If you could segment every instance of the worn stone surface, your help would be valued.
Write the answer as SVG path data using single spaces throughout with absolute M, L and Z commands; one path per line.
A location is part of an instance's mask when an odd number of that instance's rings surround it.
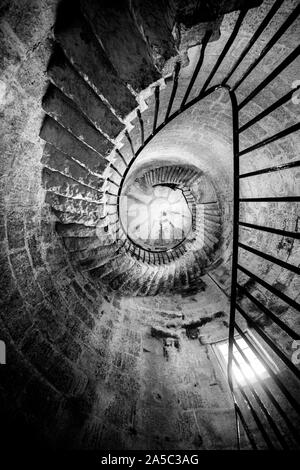
M 67 98 L 54 86 L 50 85 L 43 99 L 43 108 L 45 112 L 56 120 L 76 137 L 88 146 L 97 152 L 102 156 L 105 156 L 112 148 L 112 144 L 87 121 L 79 110 L 75 108 L 73 102 Z
M 81 166 L 78 162 L 49 144 L 46 144 L 44 149 L 43 156 L 41 161 L 45 167 L 51 170 L 56 171 L 81 183 L 89 187 L 93 188 L 100 191 L 103 184 L 103 180 L 96 176 L 90 173 L 85 167 Z
M 223 224 L 221 233 L 222 259 L 202 281 L 197 279 L 194 267 L 185 273 L 179 261 L 162 269 L 162 282 L 151 264 L 144 266 L 129 255 L 129 265 L 119 263 L 120 273 L 113 272 L 106 288 L 75 268 L 55 229 L 55 222 L 74 224 L 69 232 L 71 244 L 76 235 L 81 234 L 77 261 L 101 258 L 101 254 L 93 244 L 86 246 L 84 241 L 104 214 L 102 195 L 89 180 L 73 180 L 73 162 L 61 164 L 60 157 L 65 153 L 85 171 L 77 177 L 86 177 L 104 169 L 98 155 L 60 126 L 57 152 L 47 161 L 57 167 L 45 169 L 48 191 L 45 205 L 41 161 L 45 144 L 38 138 L 44 115 L 40 103 L 48 85 L 46 72 L 52 49 L 52 36 L 57 4 L 55 0 L 30 1 L 1 3 L 0 111 L 1 115 L 0 244 L 1 279 L 0 300 L 0 340 L 6 344 L 7 365 L 0 365 L 1 426 L 5 429 L 2 447 L 12 443 L 29 449 L 49 447 L 65 448 L 183 450 L 236 449 L 233 407 L 227 384 L 209 343 L 228 337 L 228 301 L 215 282 L 226 292 L 230 286 L 232 171 L 231 114 L 227 96 L 219 91 L 191 111 L 174 120 L 150 146 L 148 156 L 140 156 L 141 165 L 152 165 L 154 152 L 159 155 L 160 164 L 173 164 L 180 156 L 209 174 L 219 198 Z M 91 39 L 98 52 L 93 55 L 81 46 L 87 40 L 77 36 L 80 46 L 67 42 L 70 61 L 77 47 L 81 50 L 75 73 L 86 87 L 76 103 L 73 90 L 53 81 L 68 98 L 72 99 L 95 127 L 109 137 L 118 133 L 117 117 L 107 124 L 113 112 L 105 100 L 116 103 L 117 114 L 123 117 L 136 106 L 133 96 L 100 51 L 103 70 L 95 60 L 102 47 Z M 244 221 L 298 231 L 297 204 L 243 203 L 240 210 Z M 248 172 L 298 159 L 299 137 L 295 134 L 240 159 L 241 171 Z M 242 179 L 241 196 L 297 195 L 297 173 L 286 171 Z M 277 289 L 299 302 L 298 276 L 240 250 L 240 262 Z M 241 135 L 241 149 L 298 122 L 299 110 L 292 101 Z M 289 238 L 241 229 L 241 241 L 296 265 L 299 258 L 298 244 Z M 296 23 L 240 88 L 238 98 L 243 99 L 288 53 L 299 37 Z M 292 82 L 298 77 L 296 62 L 240 113 L 242 125 L 290 90 Z M 268 0 L 257 10 L 251 10 L 228 56 L 217 73 L 213 84 L 223 79 L 270 5 Z M 238 281 L 291 327 L 299 329 L 298 313 L 241 274 Z M 235 12 L 223 18 L 220 40 L 209 44 L 201 75 L 195 84 L 190 97 L 196 97 L 230 33 L 237 16 Z M 253 319 L 290 359 L 293 352 L 292 339 L 242 297 L 238 297 Z M 151 48 L 159 38 L 156 59 L 171 53 L 173 45 L 170 23 L 164 25 L 153 8 L 158 26 L 147 42 Z M 251 53 L 253 58 L 287 17 L 294 2 L 286 1 Z M 173 110 L 179 106 L 199 53 L 197 47 L 188 68 L 181 70 L 180 83 Z M 189 288 L 181 295 L 157 295 L 179 276 Z M 152 132 L 154 96 L 147 100 L 149 108 L 142 113 L 146 137 Z M 172 80 L 160 93 L 159 124 L 163 121 L 172 86 Z M 289 374 L 281 364 L 276 374 L 295 395 L 299 392 Z M 135 125 L 130 135 L 135 149 L 140 145 L 139 127 Z M 233 84 L 250 62 L 248 58 L 229 82 Z M 286 401 L 277 389 L 276 396 L 285 413 L 289 411 Z M 105 219 L 97 243 L 107 240 Z M 130 146 L 121 148 L 128 163 L 132 157 Z M 117 280 L 121 292 L 113 295 L 111 289 Z M 120 296 L 127 289 L 141 297 Z M 118 156 L 114 162 L 117 169 L 125 167 Z M 207 223 L 214 224 L 214 214 L 207 214 Z M 250 430 L 256 434 L 255 423 L 249 419 Z M 266 448 L 260 437 L 259 448 Z M 288 442 L 293 447 L 293 440 L 287 435 Z M 112 220 L 117 214 L 111 207 Z M 167 31 L 165 48 L 163 31 Z
M 113 139 L 119 134 L 124 127 L 114 114 L 110 110 L 108 106 L 100 99 L 93 90 L 80 75 L 76 72 L 59 47 L 57 47 L 51 58 L 47 71 L 49 78 L 64 94 L 70 98 L 95 126 L 101 132 Z
M 79 183 L 77 181 L 70 178 L 56 171 L 54 171 L 44 168 L 42 174 L 42 178 L 45 189 L 52 191 L 57 194 L 67 197 L 83 199 L 90 201 L 101 201 L 102 193 L 89 187 Z
M 128 89 L 125 84 L 118 76 L 100 44 L 81 15 L 71 2 L 65 2 L 61 7 L 58 13 L 58 20 L 56 24 L 55 36 L 66 54 L 76 69 L 88 82 L 99 96 L 103 96 L 118 114 L 123 118 L 135 108 L 136 102 L 133 96 Z
M 161 3 L 157 1 L 152 2 L 148 0 L 141 2 L 137 0 L 132 1 L 132 12 L 136 20 L 137 25 L 146 40 L 155 64 L 158 69 L 162 69 L 166 61 L 178 53 L 175 46 L 175 41 L 172 35 L 173 19 L 173 12 L 168 3 L 165 3 L 162 11 L 161 7 Z
M 80 2 L 83 13 L 87 16 L 95 34 L 100 41 L 106 53 L 119 76 L 137 92 L 141 91 L 161 77 L 155 68 L 143 37 L 142 37 L 126 4 L 117 0 L 101 2 L 101 4 L 93 0 Z
M 77 161 L 89 170 L 101 176 L 103 171 L 108 163 L 104 158 L 79 140 L 53 119 L 48 116 L 44 119 L 40 134 L 41 138 Z

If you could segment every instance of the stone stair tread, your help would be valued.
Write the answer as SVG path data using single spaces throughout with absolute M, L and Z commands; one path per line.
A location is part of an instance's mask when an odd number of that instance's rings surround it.
M 117 8 L 113 1 L 105 1 L 100 3 L 95 0 L 85 0 L 81 2 L 81 8 L 89 22 L 96 36 L 103 46 L 106 53 L 120 78 L 130 85 L 137 92 L 141 91 L 160 78 L 160 75 L 154 65 L 147 46 L 130 13 L 125 2 L 123 3 L 119 2 Z M 132 49 L 135 53 L 133 57 Z
M 101 203 L 104 194 L 73 179 L 62 174 L 56 171 L 53 171 L 45 167 L 44 167 L 42 171 L 42 183 L 43 187 L 47 190 L 62 196 L 65 196 L 66 198 L 83 199 L 89 202 Z
M 43 99 L 42 104 L 44 111 L 58 122 L 78 139 L 100 155 L 104 157 L 110 153 L 114 145 L 100 132 L 90 123 L 76 106 L 73 101 L 68 98 L 57 88 L 53 85 L 50 85 Z
M 40 133 L 40 137 L 47 142 L 55 147 L 62 152 L 68 155 L 80 164 L 95 174 L 101 177 L 103 172 L 108 165 L 108 161 L 75 137 L 66 129 L 60 125 L 57 121 L 46 115 Z
M 47 73 L 52 83 L 58 88 L 70 99 L 74 102 L 81 111 L 98 130 L 112 139 L 115 139 L 125 127 L 123 123 L 115 116 L 107 105 L 99 97 L 95 92 L 76 70 L 68 60 L 59 46 L 57 45 L 55 50 L 51 58 L 47 71 Z
M 103 185 L 103 180 L 96 176 L 90 173 L 86 168 L 82 166 L 76 161 L 50 144 L 46 143 L 41 161 L 45 167 L 51 170 L 56 171 L 66 176 L 71 178 L 76 181 L 99 191 Z
M 135 98 L 117 74 L 96 37 L 95 37 L 86 21 L 74 5 L 61 4 L 58 12 L 56 25 L 54 33 L 56 39 L 78 73 L 85 79 L 102 100 L 104 97 L 120 118 L 125 118 L 137 105 Z

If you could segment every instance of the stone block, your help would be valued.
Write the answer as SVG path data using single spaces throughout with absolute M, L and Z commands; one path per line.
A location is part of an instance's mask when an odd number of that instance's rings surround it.
M 24 247 L 25 241 L 24 237 L 25 233 L 24 221 L 23 216 L 23 212 L 7 212 L 7 233 L 9 248 L 12 249 Z
M 92 316 L 88 311 L 82 304 L 78 302 L 75 307 L 74 312 L 74 314 L 78 316 L 86 325 L 89 329 L 93 330 L 93 329 L 95 325 L 95 321 Z
M 27 238 L 27 242 L 31 258 L 34 268 L 38 268 L 42 266 L 43 265 L 43 261 L 41 251 L 41 246 L 40 241 L 35 234 L 32 235 Z
M 16 279 L 18 289 L 20 289 L 23 298 L 27 300 L 30 304 L 37 304 L 43 300 L 43 296 L 35 279 L 26 250 L 23 250 L 15 254 L 11 254 L 10 257 L 11 262 Z
M 79 224 L 63 224 L 57 223 L 56 226 L 56 230 L 59 234 L 63 236 L 74 237 L 90 237 L 94 235 L 95 233 L 95 228 L 93 227 L 87 227 L 83 225 Z M 77 282 L 78 289 L 80 289 L 80 287 Z

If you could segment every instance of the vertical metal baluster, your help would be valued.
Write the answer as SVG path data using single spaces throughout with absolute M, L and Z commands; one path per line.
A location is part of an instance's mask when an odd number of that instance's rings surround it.
M 258 57 L 247 69 L 242 76 L 232 88 L 231 87 L 232 91 L 235 91 L 247 77 L 252 71 L 261 61 L 272 47 L 277 43 L 279 39 L 285 32 L 288 28 L 295 20 L 298 16 L 300 12 L 300 5 L 298 5 L 288 18 L 277 31 L 264 48 L 261 52 Z
M 239 15 L 234 28 L 219 57 L 216 63 L 204 84 L 199 94 L 200 96 L 204 93 L 215 74 L 230 48 L 234 41 L 239 31 L 241 25 L 248 10 L 242 10 Z
M 176 93 L 178 85 L 179 74 L 181 66 L 181 64 L 178 60 L 175 64 L 174 69 L 174 73 L 173 71 L 174 76 L 173 81 L 173 86 L 169 102 L 166 114 L 164 123 L 166 123 L 170 114 L 174 100 Z
M 154 134 L 156 130 L 157 124 L 158 115 L 159 109 L 159 97 L 160 89 L 158 84 L 155 88 L 155 109 L 154 114 L 153 127 L 152 134 Z
M 141 146 L 144 146 L 144 125 L 141 113 L 139 109 L 137 109 L 137 114 L 139 121 L 140 126 L 141 140 Z
M 183 99 L 181 103 L 180 108 L 181 109 L 183 108 L 188 98 L 192 88 L 197 78 L 202 65 L 204 60 L 205 51 L 210 38 L 212 34 L 212 33 L 211 29 L 205 33 L 201 47 L 200 55 L 197 63 L 190 81 Z
M 117 150 L 116 148 L 116 152 L 119 157 L 123 162 L 125 166 L 126 167 L 127 167 L 127 163 L 124 157 L 118 148 Z
M 129 143 L 131 150 L 133 158 L 135 158 L 135 152 L 131 138 L 127 130 L 125 131 L 125 135 Z
M 269 12 L 264 19 L 258 28 L 255 32 L 245 48 L 223 81 L 221 85 L 225 85 L 231 77 L 237 68 L 246 56 L 249 51 L 255 43 L 264 30 L 280 7 L 285 0 L 276 0 Z

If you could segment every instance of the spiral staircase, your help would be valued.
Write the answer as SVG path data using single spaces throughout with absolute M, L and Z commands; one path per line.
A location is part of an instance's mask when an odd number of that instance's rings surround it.
M 257 431 L 243 419 L 250 410 L 267 447 L 272 448 L 272 444 L 244 390 L 237 392 L 232 383 L 233 348 L 236 332 L 243 336 L 249 324 L 298 379 L 300 370 L 286 357 L 289 342 L 277 332 L 278 327 L 293 339 L 298 340 L 300 335 L 293 329 L 294 311 L 300 307 L 295 295 L 281 291 L 277 266 L 298 275 L 297 261 L 286 244 L 277 242 L 276 236 L 299 238 L 298 226 L 294 227 L 298 195 L 266 197 L 263 183 L 253 189 L 246 178 L 298 167 L 299 161 L 286 161 L 286 151 L 276 152 L 282 159 L 269 168 L 257 166 L 257 150 L 299 130 L 299 123 L 289 122 L 284 130 L 270 136 L 260 130 L 263 140 L 259 142 L 249 128 L 287 102 L 295 91 L 290 91 L 271 105 L 267 99 L 262 111 L 260 93 L 275 77 L 283 88 L 278 76 L 299 55 L 299 46 L 257 85 L 249 96 L 247 86 L 241 94 L 241 102 L 237 104 L 235 91 L 298 17 L 299 5 L 295 10 L 289 5 L 287 18 L 260 52 L 253 67 L 247 55 L 283 3 L 276 0 L 247 44 L 237 45 L 234 65 L 222 67 L 248 12 L 260 5 L 261 1 L 201 2 L 194 2 L 187 9 L 181 1 L 166 2 L 134 1 L 119 3 L 88 1 L 64 1 L 59 5 L 54 32 L 54 49 L 47 71 L 50 83 L 41 104 L 46 114 L 39 136 L 46 142 L 42 159 L 42 183 L 46 192 L 45 201 L 55 215 L 56 230 L 63 242 L 75 272 L 80 271 L 93 285 L 129 297 L 147 297 L 201 292 L 203 277 L 209 278 L 231 301 L 229 336 L 229 383 L 234 399 L 235 411 L 253 448 Z M 217 185 L 200 158 L 189 161 L 177 155 L 165 156 L 163 134 L 173 123 L 184 128 L 183 117 L 192 118 L 187 112 L 201 101 L 203 107 L 198 115 L 210 126 L 220 126 L 209 116 L 208 107 L 217 108 L 228 102 L 221 92 L 228 93 L 233 112 L 228 118 L 233 124 L 233 188 L 225 202 L 220 189 L 220 178 Z M 274 377 L 270 374 L 293 408 L 290 419 L 280 405 L 276 406 L 294 438 L 299 440 L 294 424 L 295 401 L 282 378 Z M 275 226 L 271 209 L 264 218 L 260 204 L 287 203 L 282 211 L 284 220 L 292 220 L 290 229 Z M 286 443 L 270 413 L 253 394 L 281 446 L 285 449 Z M 201 78 L 206 51 L 214 43 L 216 47 L 216 64 Z M 237 11 L 237 17 L 225 39 L 219 33 L 227 14 Z M 274 297 L 288 304 L 280 313 L 280 319 L 273 311 Z M 246 66 L 234 85 L 227 84 L 245 58 Z M 238 157 L 252 153 L 241 174 Z M 157 141 L 160 146 L 156 159 L 146 154 Z M 255 112 L 242 109 L 258 94 Z M 268 290 L 265 304 L 261 303 L 259 285 Z M 187 222 L 180 224 L 176 214 L 181 206 Z M 239 198 L 242 177 L 249 195 Z M 167 237 L 164 223 L 173 228 L 173 235 Z M 253 301 L 261 313 L 250 307 L 250 314 L 244 313 Z M 172 198 L 176 194 L 180 203 L 172 208 Z M 278 251 L 278 259 L 269 252 L 275 245 Z M 222 329 L 228 325 L 222 311 Z M 138 232 L 141 222 L 145 231 L 142 237 Z M 271 161 L 263 154 L 261 164 Z M 269 216 L 272 226 L 263 226 Z M 253 266 L 259 266 L 257 275 L 253 275 Z M 236 325 L 236 309 L 241 323 Z M 273 406 L 275 396 L 268 394 Z M 267 273 L 269 282 L 261 279 Z M 245 405 L 238 404 L 241 395 Z M 262 257 L 258 265 L 255 256 Z M 154 222 L 148 220 L 153 212 Z M 176 126 L 172 134 L 176 139 Z M 266 231 L 272 238 L 264 237 Z M 253 31 L 251 23 L 246 26 Z
M 158 61 L 156 48 L 145 40 L 145 18 L 138 16 L 143 12 L 119 9 L 89 1 L 72 8 L 72 15 L 67 2 L 62 5 L 55 28 L 56 49 L 49 64 L 48 75 L 51 82 L 43 101 L 43 108 L 47 115 L 41 130 L 41 137 L 47 142 L 42 160 L 44 186 L 47 191 L 46 202 L 50 204 L 59 221 L 56 228 L 61 235 L 75 265 L 100 281 L 121 292 L 137 295 L 148 295 L 193 287 L 204 272 L 218 262 L 217 250 L 222 222 L 217 196 L 206 175 L 187 165 L 155 168 L 145 175 L 145 183 L 150 189 L 159 183 L 174 185 L 182 191 L 185 198 L 194 204 L 192 239 L 183 241 L 175 248 L 158 252 L 150 249 L 146 251 L 134 244 L 120 223 L 120 216 L 116 202 L 123 194 L 120 189 L 135 153 L 130 135 L 136 126 L 142 126 L 142 141 L 148 131 L 143 122 L 143 109 L 155 113 L 160 87 L 172 87 L 169 62 L 174 63 L 175 41 L 170 30 L 160 44 L 161 52 Z M 216 29 L 220 21 L 220 11 L 215 22 L 204 23 L 196 38 L 199 44 L 209 31 Z M 120 151 L 125 139 L 129 143 L 132 154 L 131 159 L 126 160 Z M 178 81 L 180 62 L 185 51 L 178 51 L 175 57 L 175 81 Z M 114 39 L 110 38 L 104 18 L 106 12 L 110 25 L 115 24 Z M 121 47 L 124 54 L 124 63 L 120 63 L 114 56 L 115 47 Z M 146 104 L 153 95 L 157 98 L 151 105 Z M 137 47 L 133 53 L 130 49 L 131 41 Z M 161 74 L 169 77 L 167 85 Z M 158 124 L 153 122 L 153 132 Z M 149 85 L 148 89 L 137 95 Z

